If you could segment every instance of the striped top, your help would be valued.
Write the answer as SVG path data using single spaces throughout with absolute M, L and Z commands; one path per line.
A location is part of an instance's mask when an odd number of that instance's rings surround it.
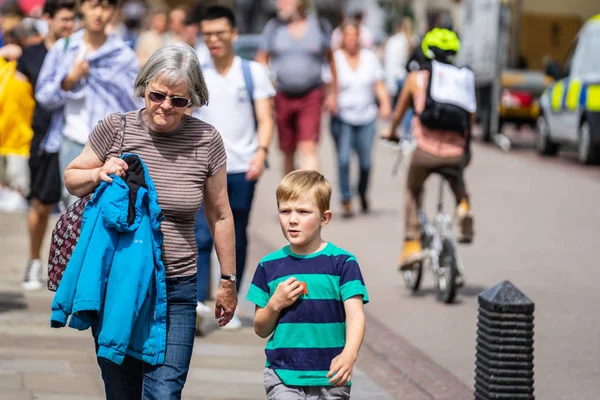
M 160 228 L 164 235 L 163 252 L 163 259 L 168 277 L 180 277 L 193 275 L 196 271 L 197 250 L 194 229 L 195 216 L 202 203 L 206 178 L 215 174 L 226 163 L 226 155 L 223 143 L 220 135 L 213 126 L 188 115 L 184 115 L 181 124 L 174 131 L 157 133 L 150 130 L 142 120 L 141 110 L 126 113 L 126 124 L 122 154 L 133 153 L 139 155 L 144 162 L 155 185 L 158 196 L 158 202 L 165 216 Z M 102 120 L 91 132 L 89 142 L 96 155 L 104 162 L 111 157 L 118 157 L 120 141 L 119 137 L 120 114 L 114 113 Z
M 292 253 L 288 246 L 263 258 L 257 268 L 246 299 L 264 309 L 279 283 L 293 277 L 306 283 L 307 294 L 303 294 L 294 304 L 282 311 L 274 331 L 266 346 L 267 367 L 271 367 L 286 386 L 331 386 L 325 375 L 329 372 L 331 361 L 343 351 L 346 341 L 346 320 L 344 301 L 354 296 L 361 295 L 365 304 L 369 301 L 363 278 L 356 257 L 328 242 L 324 249 L 314 254 L 302 256 Z

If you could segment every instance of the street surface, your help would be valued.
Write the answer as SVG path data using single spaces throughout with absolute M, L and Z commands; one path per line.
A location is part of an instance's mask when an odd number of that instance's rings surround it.
M 530 149 L 519 147 L 509 153 L 476 143 L 467 177 L 476 220 L 476 237 L 474 245 L 460 247 L 468 281 L 454 305 L 446 306 L 435 301 L 431 274 L 427 272 L 421 294 L 411 297 L 395 267 L 401 247 L 404 167 L 396 178 L 390 175 L 397 152 L 377 144 L 371 192 L 372 213 L 344 221 L 340 217 L 334 152 L 329 135 L 325 133 L 321 147 L 322 169 L 334 186 L 333 221 L 324 231 L 324 238 L 357 255 L 372 302 L 365 307 L 368 315 L 367 335 L 357 366 L 353 399 L 366 399 L 472 399 L 478 293 L 506 279 L 511 281 L 535 302 L 535 364 L 536 398 L 547 400 L 597 399 L 600 371 L 600 323 L 596 306 L 600 302 L 598 261 L 592 250 L 596 248 L 600 221 L 600 167 L 580 167 L 572 155 L 563 155 L 556 159 L 539 159 Z M 89 332 L 78 333 L 71 329 L 51 330 L 47 325 L 52 294 L 46 291 L 24 295 L 19 285 L 28 250 L 23 214 L 0 215 L 0 399 L 50 399 L 54 400 L 101 399 L 103 393 Z M 208 335 L 197 339 L 192 367 L 184 399 L 264 399 L 261 371 L 264 364 L 263 341 L 251 331 L 252 306 L 244 300 L 240 305 L 246 328 L 236 332 L 217 332 L 212 320 L 205 323 Z M 244 297 L 256 263 L 265 254 L 286 244 L 278 225 L 274 190 L 280 178 L 280 159 L 274 146 L 269 169 L 258 186 L 251 223 L 249 266 L 240 298 Z M 431 177 L 427 188 L 426 209 L 431 215 L 437 195 L 437 177 Z M 450 192 L 445 192 L 446 204 L 451 208 Z

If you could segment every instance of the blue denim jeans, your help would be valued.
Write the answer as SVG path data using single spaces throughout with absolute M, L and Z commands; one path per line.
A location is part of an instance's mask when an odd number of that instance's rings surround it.
M 371 165 L 371 156 L 373 143 L 376 131 L 376 120 L 364 125 L 356 126 L 347 123 L 336 117 L 331 117 L 331 130 L 336 145 L 338 164 L 339 183 L 341 189 L 342 201 L 349 201 L 352 196 L 350 188 L 350 179 L 349 174 L 351 154 L 353 149 L 358 155 L 360 172 L 359 177 L 358 192 L 360 196 L 365 196 L 368 188 L 368 184 Z
M 409 138 L 411 135 L 411 121 L 414 114 L 413 108 L 408 108 L 404 117 L 401 124 L 403 136 L 405 138 Z M 392 98 L 392 106 L 394 110 L 399 100 L 402 89 L 404 84 L 404 80 L 397 80 L 397 95 Z
M 227 175 L 227 186 L 230 205 L 233 215 L 235 229 L 237 290 L 239 291 L 245 267 L 246 262 L 248 242 L 247 231 L 256 182 L 246 180 L 245 173 L 233 173 Z M 197 276 L 198 280 L 197 291 L 197 300 L 201 302 L 206 301 L 208 294 L 208 289 L 210 282 L 210 258 L 213 246 L 213 240 L 205 215 L 204 205 L 196 215 L 195 230 L 196 242 L 198 251 L 197 266 Z
M 126 356 L 122 365 L 118 365 L 101 357 L 97 359 L 103 378 L 107 400 L 177 400 L 181 398 L 181 394 L 187 377 L 195 338 L 196 298 L 196 275 L 187 277 L 167 279 L 167 338 L 164 364 L 153 366 L 145 363 L 130 356 Z

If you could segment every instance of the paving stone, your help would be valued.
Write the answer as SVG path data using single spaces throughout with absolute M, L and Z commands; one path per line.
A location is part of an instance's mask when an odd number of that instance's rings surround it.
M 56 360 L 34 359 L 24 358 L 17 359 L 0 359 L 0 370 L 20 372 L 43 372 L 54 373 L 69 372 L 68 361 Z
M 34 400 L 33 396 L 32 396 L 31 392 L 27 391 L 1 391 L 0 394 L 0 400 Z
M 0 392 L 7 390 L 18 390 L 23 389 L 23 383 L 22 374 L 17 373 L 13 372 L 9 372 L 5 373 L 0 373 Z
M 355 369 L 352 379 L 353 384 L 352 391 L 352 399 L 385 400 L 390 400 L 393 398 L 384 391 L 376 384 L 362 371 L 358 369 Z
M 62 394 L 39 392 L 33 392 L 33 400 L 83 400 L 82 395 L 80 394 Z M 86 395 L 84 400 L 105 400 L 105 396 L 94 396 Z
M 189 380 L 186 384 L 184 391 L 184 396 L 198 397 L 203 398 L 208 397 L 212 399 L 229 399 L 250 400 L 265 399 L 265 389 L 263 384 L 257 385 L 240 384 L 236 382 L 222 383 L 221 382 L 213 383 L 200 382 L 195 380 Z
M 70 371 L 74 373 L 81 374 L 96 375 L 100 375 L 101 371 L 96 361 L 96 357 L 92 362 L 69 362 Z
M 265 362 L 264 357 L 260 358 L 254 357 L 244 357 L 240 356 L 236 357 L 230 356 L 203 356 L 193 355 L 191 363 L 191 367 L 196 368 L 208 368 L 227 369 L 253 371 L 260 371 L 264 368 Z
M 248 345 L 223 344 L 209 343 L 204 343 L 203 345 L 194 345 L 194 356 L 214 356 L 237 357 L 264 357 L 264 348 L 256 346 Z
M 248 371 L 225 369 L 203 368 L 191 368 L 189 372 L 188 377 L 194 380 L 207 382 L 224 383 L 236 382 L 242 384 L 256 384 L 263 385 L 263 374 L 259 371 Z
M 29 390 L 43 392 L 49 392 L 59 394 L 79 394 L 83 397 L 89 395 L 100 396 L 104 396 L 104 388 L 102 380 L 99 373 L 96 375 L 91 375 L 67 373 L 62 374 L 58 373 L 28 373 L 24 375 L 24 387 Z
M 71 362 L 86 362 L 95 363 L 96 358 L 94 354 L 90 352 L 85 352 L 80 349 L 46 349 L 43 351 L 36 349 L 17 347 L 0 347 L 0 359 L 30 358 L 58 360 L 65 360 Z

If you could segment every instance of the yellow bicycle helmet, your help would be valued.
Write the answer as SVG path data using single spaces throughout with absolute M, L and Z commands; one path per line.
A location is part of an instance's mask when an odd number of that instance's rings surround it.
M 450 30 L 442 28 L 435 28 L 426 34 L 422 41 L 421 46 L 424 56 L 428 59 L 434 59 L 443 62 L 451 62 L 460 48 L 460 41 L 455 33 Z

